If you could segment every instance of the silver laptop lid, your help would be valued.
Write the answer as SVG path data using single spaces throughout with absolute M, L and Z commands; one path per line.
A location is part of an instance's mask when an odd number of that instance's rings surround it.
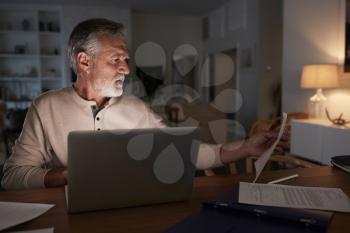
M 179 127 L 176 128 L 120 130 L 98 131 L 79 131 L 71 132 L 68 137 L 68 211 L 77 212 L 91 210 L 134 206 L 184 200 L 190 198 L 199 144 L 199 129 L 194 127 Z

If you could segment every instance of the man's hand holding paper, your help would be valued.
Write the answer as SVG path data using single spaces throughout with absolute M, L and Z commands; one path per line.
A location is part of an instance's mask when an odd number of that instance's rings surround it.
M 251 156 L 259 156 L 261 155 L 272 146 L 276 139 L 278 135 L 278 132 L 274 131 L 262 131 L 252 136 L 245 141 L 243 146 L 247 151 L 245 152 Z
M 284 133 L 284 129 L 286 124 L 287 118 L 287 114 L 285 113 L 283 113 L 282 122 L 280 129 L 278 133 L 278 136 L 275 142 L 263 153 L 262 154 L 258 160 L 254 163 L 256 171 L 256 176 L 253 182 L 255 183 L 258 178 L 260 175 L 267 162 L 271 156 L 271 155 L 275 149 L 278 144 Z

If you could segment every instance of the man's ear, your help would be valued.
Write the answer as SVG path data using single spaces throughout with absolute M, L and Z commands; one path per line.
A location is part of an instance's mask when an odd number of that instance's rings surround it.
M 80 70 L 84 71 L 85 72 L 89 72 L 89 71 L 91 64 L 91 58 L 87 53 L 83 52 L 79 52 L 77 56 L 77 69 Z

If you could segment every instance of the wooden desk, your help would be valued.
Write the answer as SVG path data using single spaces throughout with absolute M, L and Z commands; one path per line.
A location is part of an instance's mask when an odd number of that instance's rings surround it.
M 20 230 L 24 230 L 54 227 L 56 233 L 65 232 L 155 232 L 162 232 L 178 221 L 196 210 L 198 210 L 202 201 L 213 198 L 231 189 L 233 185 L 241 181 L 253 181 L 253 176 L 216 176 L 212 177 L 199 177 L 195 179 L 193 194 L 191 201 L 157 205 L 142 207 L 118 209 L 103 211 L 90 212 L 78 214 L 67 214 L 63 188 L 8 192 L 0 193 L 0 201 L 14 201 L 33 202 L 55 204 L 56 206 L 40 217 L 34 220 L 11 229 L 11 231 Z M 327 187 L 339 187 L 350 196 L 350 175 L 342 171 L 328 167 L 319 167 L 317 168 L 307 168 L 288 170 L 264 172 L 260 180 L 262 183 L 296 173 L 300 175 L 298 178 L 284 182 L 284 184 Z M 350 214 L 336 213 L 333 219 L 328 232 L 331 233 L 344 232 L 350 230 Z

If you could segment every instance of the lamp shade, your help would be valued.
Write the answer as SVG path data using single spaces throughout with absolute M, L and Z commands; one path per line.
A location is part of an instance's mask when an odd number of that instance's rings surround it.
M 332 88 L 337 87 L 339 86 L 338 77 L 339 76 L 338 71 L 338 66 L 335 64 L 314 64 L 310 65 L 304 65 L 303 67 L 301 81 L 301 87 L 304 88 Z

